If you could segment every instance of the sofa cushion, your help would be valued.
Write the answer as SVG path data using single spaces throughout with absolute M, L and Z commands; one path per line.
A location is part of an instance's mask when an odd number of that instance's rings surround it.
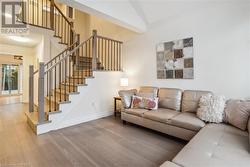
M 196 112 L 198 108 L 199 101 L 202 95 L 205 95 L 212 92 L 206 91 L 202 91 L 190 90 L 186 90 L 183 92 L 182 103 L 182 112 Z
M 172 162 L 168 161 L 164 162 L 160 167 L 181 167 L 176 164 Z
M 137 90 L 136 89 L 133 89 L 129 90 L 120 90 L 118 93 L 121 98 L 121 101 L 124 108 L 129 108 L 131 106 L 132 96 L 136 94 Z
M 124 111 L 129 114 L 135 115 L 136 116 L 140 116 L 140 118 L 143 114 L 144 113 L 149 111 L 150 110 L 142 109 L 138 109 L 128 108 L 130 109 L 125 109 Z
M 140 86 L 139 93 L 144 94 L 148 94 L 152 93 L 153 95 L 153 97 L 157 97 L 158 93 L 158 88 L 156 87 L 146 86 L 142 86 L 141 88 Z
M 168 88 L 160 88 L 159 91 L 158 95 L 159 99 L 159 107 L 164 108 L 172 109 L 175 110 L 180 111 L 181 102 L 182 94 L 182 90 L 178 89 Z
M 228 123 L 236 127 L 241 129 L 242 130 L 246 130 L 250 113 L 250 101 L 234 100 L 229 100 L 226 105 L 224 117 L 224 122 Z
M 187 129 L 195 131 L 199 131 L 201 128 L 205 126 L 205 123 L 197 117 L 195 113 L 191 113 L 185 112 L 187 113 L 183 112 L 185 113 L 180 113 L 180 114 L 176 116 L 171 119 L 170 124 L 173 125 Z
M 244 167 L 250 167 L 250 156 L 248 152 L 248 136 L 247 132 L 226 124 L 208 124 L 198 132 L 198 134 L 194 137 L 191 140 L 177 155 L 173 160 L 173 162 L 181 166 L 190 167 L 237 167 L 235 166 Z
M 173 110 L 168 109 L 158 108 L 158 110 L 152 111 L 147 112 L 143 114 L 143 117 L 149 119 L 156 121 L 163 122 L 161 123 L 166 123 L 168 120 L 177 115 L 181 113 L 180 112 Z
M 137 96 L 148 98 L 155 98 L 155 94 L 153 93 L 141 93 L 137 92 L 136 95 Z
M 248 129 L 249 141 L 249 153 L 250 151 L 250 119 L 249 117 L 248 124 Z

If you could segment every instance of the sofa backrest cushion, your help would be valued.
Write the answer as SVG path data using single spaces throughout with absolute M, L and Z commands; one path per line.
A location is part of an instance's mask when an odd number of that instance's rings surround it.
M 249 153 L 250 151 L 250 118 L 249 116 L 248 125 L 248 132 L 249 134 L 248 133 L 249 137 Z
M 250 114 L 250 101 L 247 101 L 230 99 L 229 101 L 228 99 L 226 106 L 224 110 L 224 119 L 223 121 L 243 130 L 246 130 L 248 126 L 248 122 Z
M 202 96 L 213 92 L 207 91 L 191 90 L 186 90 L 183 92 L 182 101 L 182 112 L 195 112 L 196 114 L 196 110 L 197 111 L 200 99 Z
M 159 101 L 159 107 L 162 108 L 172 109 L 178 111 L 180 111 L 181 105 L 182 91 L 181 89 L 167 88 L 160 88 L 158 93 Z
M 146 86 L 142 86 L 141 88 L 140 86 L 139 93 L 141 94 L 148 94 L 146 93 L 151 94 L 152 94 L 153 97 L 157 97 L 158 93 L 158 88 L 156 87 Z M 143 96 L 146 97 L 145 95 Z
M 137 92 L 137 91 L 136 89 L 132 89 L 130 90 L 120 90 L 118 93 L 121 98 L 121 101 L 124 108 L 130 108 L 132 100 L 133 94 L 134 96 Z

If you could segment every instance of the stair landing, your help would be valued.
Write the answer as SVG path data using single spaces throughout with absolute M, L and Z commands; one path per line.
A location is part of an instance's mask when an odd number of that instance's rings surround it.
M 33 112 L 25 111 L 25 114 L 27 118 L 27 122 L 28 124 L 35 133 L 37 134 L 37 126 L 43 124 L 49 123 L 52 122 L 48 120 L 47 113 L 45 117 L 46 117 L 46 120 L 44 122 L 40 123 L 39 124 L 38 117 L 38 112 L 36 111 Z

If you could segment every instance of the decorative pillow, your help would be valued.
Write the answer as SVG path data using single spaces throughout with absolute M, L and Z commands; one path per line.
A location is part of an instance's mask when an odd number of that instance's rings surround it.
M 158 109 L 158 98 L 149 98 L 137 96 L 134 95 L 133 97 L 132 104 L 131 108 L 139 108 L 151 110 L 155 110 Z
M 228 123 L 242 130 L 246 130 L 248 122 L 248 121 L 250 114 L 250 101 L 234 100 L 228 100 L 224 111 L 224 122 Z
M 133 95 L 132 97 L 132 101 L 131 108 L 144 108 L 143 98 L 142 97 Z
M 158 108 L 158 98 L 144 98 L 145 109 L 152 110 L 157 110 Z
M 124 108 L 130 108 L 132 99 L 132 96 L 136 94 L 137 90 L 136 89 L 132 89 L 130 90 L 120 90 L 118 93 L 121 98 L 121 102 L 122 102 Z
M 218 96 L 210 94 L 206 94 L 208 95 L 204 95 L 200 98 L 199 107 L 197 111 L 197 115 L 200 119 L 205 121 L 208 122 L 219 123 L 223 121 L 223 113 L 225 105 L 225 97 L 223 96 Z

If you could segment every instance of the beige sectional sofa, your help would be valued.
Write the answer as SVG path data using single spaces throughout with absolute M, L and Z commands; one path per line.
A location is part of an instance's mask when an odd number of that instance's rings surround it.
M 148 87 L 141 87 L 138 93 L 152 93 L 159 97 L 159 108 L 155 111 L 151 111 L 144 109 L 133 109 L 129 108 L 122 110 L 121 117 L 124 123 L 129 122 L 180 138 L 189 141 L 189 142 L 177 155 L 172 161 L 173 162 L 168 161 L 161 165 L 161 167 L 229 167 L 250 167 L 250 161 L 249 146 L 250 138 L 249 134 L 250 128 L 250 120 L 248 123 L 248 131 L 243 131 L 230 125 L 221 123 L 222 124 L 207 124 L 201 120 L 196 115 L 200 97 L 211 92 L 207 91 L 201 91 L 187 90 L 183 91 L 179 89 Z

